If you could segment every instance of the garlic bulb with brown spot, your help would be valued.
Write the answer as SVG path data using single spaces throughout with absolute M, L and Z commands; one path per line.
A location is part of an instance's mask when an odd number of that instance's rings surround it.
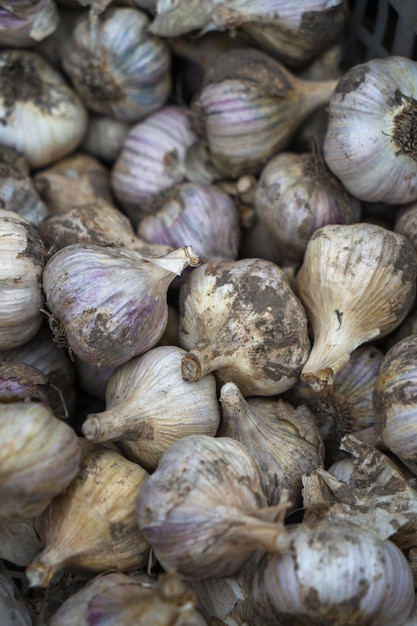
M 142 567 L 147 563 L 149 547 L 137 526 L 135 511 L 135 499 L 148 475 L 142 467 L 126 459 L 115 450 L 79 439 L 82 455 L 80 470 L 66 489 L 56 497 L 42 514 L 34 520 L 35 529 L 42 542 L 44 549 L 25 570 L 30 587 L 46 587 L 56 572 L 68 568 L 99 572 L 111 569 L 122 571 Z
M 315 232 L 308 243 L 303 263 L 296 277 L 294 289 L 307 311 L 314 338 L 312 350 L 301 374 L 301 379 L 317 390 L 333 383 L 333 378 L 347 363 L 353 350 L 364 343 L 388 334 L 398 326 L 407 314 L 413 302 L 416 291 L 417 254 L 410 242 L 403 236 L 373 223 L 361 223 L 349 225 L 326 225 Z
M 211 373 L 205 376 L 195 383 L 184 381 L 181 375 L 181 362 L 187 351 L 176 346 L 158 346 L 146 352 L 143 356 L 132 359 L 115 369 L 106 386 L 106 404 L 105 411 L 88 415 L 82 427 L 83 434 L 90 441 L 101 442 L 115 440 L 125 456 L 138 463 L 149 471 L 155 470 L 162 455 L 173 442 L 184 436 L 195 434 L 215 435 L 218 428 L 220 418 L 215 379 Z
M 213 576 L 223 577 L 233 574 L 245 563 L 257 549 L 280 553 L 287 550 L 287 533 L 282 524 L 275 520 L 281 506 L 267 508 L 266 497 L 262 489 L 258 466 L 243 444 L 227 437 L 210 437 L 206 435 L 191 435 L 175 441 L 163 455 L 156 470 L 150 476 L 138 494 L 137 503 L 137 515 L 139 527 L 150 544 L 154 553 L 165 569 L 193 579 L 201 579 Z
M 261 398 L 254 397 L 245 399 L 236 384 L 229 382 L 221 386 L 220 397 L 222 411 L 220 428 L 217 435 L 230 437 L 244 444 L 259 466 L 263 489 L 270 505 L 278 504 L 284 489 L 287 490 L 292 509 L 297 508 L 301 503 L 302 476 L 323 465 L 323 444 L 312 414 L 305 406 L 295 409 L 283 399 Z
M 0 519 L 6 523 L 29 520 L 42 512 L 50 504 L 51 500 L 67 487 L 79 470 L 81 455 L 77 436 L 74 431 L 68 424 L 57 418 L 45 404 L 34 401 L 19 401 L 6 404 L 0 403 L 0 428 L 2 445 L 0 451 Z
M 44 303 L 44 295 L 41 284 L 41 280 L 45 262 L 45 252 L 44 245 L 35 226 L 17 213 L 0 208 L 0 350 L 8 350 L 23 344 L 33 338 L 40 328 L 43 320 L 41 309 Z
M 196 380 L 213 371 L 221 382 L 234 381 L 244 395 L 274 395 L 285 391 L 295 384 L 308 354 L 310 346 L 307 331 L 307 322 L 305 312 L 300 302 L 293 292 L 283 272 L 277 265 L 262 259 L 242 259 L 230 262 L 211 261 L 193 270 L 180 289 L 179 344 L 189 351 L 182 362 L 182 375 L 187 380 Z

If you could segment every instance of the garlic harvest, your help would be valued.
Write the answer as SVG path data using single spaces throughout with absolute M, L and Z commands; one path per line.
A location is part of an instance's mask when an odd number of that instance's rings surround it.
M 0 143 L 13 147 L 25 156 L 31 168 L 43 167 L 72 152 L 81 142 L 87 127 L 87 113 L 82 103 L 66 83 L 63 76 L 59 73 L 38 53 L 31 50 L 20 50 L 2 49 L 0 53 L 0 117 L 2 121 L 0 128 Z
M 196 141 L 196 136 L 191 124 L 189 112 L 186 108 L 171 104 L 150 115 L 144 120 L 132 126 L 125 138 L 122 150 L 111 171 L 111 182 L 114 193 L 120 203 L 135 225 L 146 212 L 142 207 L 153 195 L 159 193 L 184 180 L 185 174 L 185 160 L 187 148 Z
M 329 101 L 336 81 L 306 81 L 296 77 L 277 61 L 261 51 L 249 48 L 228 51 L 217 56 L 205 76 L 204 85 L 195 104 L 197 118 L 207 142 L 210 157 L 216 169 L 223 175 L 230 178 L 236 178 L 245 174 L 257 174 L 270 157 L 287 147 L 294 133 L 311 113 Z
M 277 623 L 293 624 L 299 626 L 322 626 L 326 624 L 337 624 L 341 626 L 401 626 L 411 611 L 414 601 L 414 587 L 411 569 L 404 555 L 391 541 L 381 539 L 369 529 L 344 520 L 324 520 L 313 523 L 304 522 L 290 529 L 291 549 L 284 555 L 267 555 L 263 580 L 266 595 L 277 613 Z
M 347 71 L 339 81 L 329 104 L 329 120 L 324 145 L 324 156 L 328 166 L 341 181 L 348 191 L 361 200 L 368 202 L 382 202 L 390 204 L 403 204 L 417 199 L 417 167 L 413 133 L 417 91 L 417 62 L 397 55 L 381 59 L 377 58 L 355 66 Z
M 234 381 L 244 396 L 255 395 L 274 395 L 285 391 L 294 385 L 307 358 L 310 345 L 307 332 L 307 322 L 304 309 L 291 289 L 283 272 L 277 265 L 262 259 L 243 259 L 229 262 L 211 261 L 195 269 L 186 279 L 180 289 L 180 310 L 178 336 L 180 346 L 189 351 L 182 361 L 182 374 L 185 380 L 195 381 L 212 371 L 223 382 Z
M 89 364 L 101 367 L 116 366 L 154 347 L 163 333 L 167 323 L 168 309 L 166 298 L 168 288 L 173 279 L 187 267 L 198 265 L 199 261 L 191 247 L 182 248 L 158 258 L 144 257 L 137 252 L 120 248 L 102 247 L 91 244 L 76 244 L 63 248 L 50 258 L 43 273 L 43 284 L 48 306 L 52 314 L 48 320 L 59 341 L 68 343 L 70 349 L 82 360 Z
M 376 427 L 382 439 L 388 448 L 397 455 L 406 466 L 410 468 L 413 473 L 417 473 L 417 422 L 416 418 L 417 372 L 417 335 L 411 335 L 400 340 L 387 351 L 382 362 L 373 392 L 373 401 L 376 411 Z
M 117 368 L 110 377 L 106 389 L 106 407 L 104 412 L 88 415 L 82 426 L 82 431 L 87 440 L 100 442 L 116 440 L 123 454 L 149 471 L 155 470 L 163 453 L 176 440 L 187 435 L 195 434 L 216 435 L 220 417 L 214 375 L 208 374 L 195 383 L 184 381 L 181 375 L 181 363 L 186 351 L 176 346 L 159 346 L 150 350 L 140 357 L 132 359 Z
M 44 245 L 35 226 L 15 212 L 0 208 L 0 350 L 7 350 L 23 344 L 33 338 L 42 325 L 42 317 L 41 308 L 44 302 L 44 296 L 41 285 L 41 281 L 45 260 L 45 252 Z
M 56 497 L 42 514 L 34 520 L 34 525 L 44 547 L 42 551 L 25 570 L 30 587 L 46 587 L 56 572 L 65 568 L 78 569 L 99 572 L 111 569 L 123 571 L 142 567 L 147 563 L 149 548 L 137 526 L 135 514 L 135 499 L 148 475 L 146 471 L 138 465 L 129 461 L 116 451 L 96 444 L 92 444 L 80 439 L 82 455 L 80 470 L 65 490 Z
M 52 499 L 63 491 L 78 472 L 80 463 L 80 451 L 76 434 L 70 426 L 54 416 L 50 409 L 42 403 L 21 401 L 8 404 L 0 403 L 0 428 L 2 445 L 0 451 L 0 521 L 11 522 L 29 520 L 39 514 L 48 506 Z
M 222 411 L 221 424 L 217 435 L 230 437 L 244 444 L 260 467 L 262 486 L 270 505 L 277 505 L 285 488 L 293 509 L 301 504 L 302 476 L 323 465 L 323 445 L 312 413 L 304 407 L 294 408 L 282 399 L 258 398 L 253 397 L 245 400 L 237 386 L 230 381 L 221 387 L 220 396 Z
M 148 32 L 149 18 L 145 13 L 135 8 L 109 8 L 101 14 L 99 18 L 89 12 L 80 15 L 62 56 L 62 65 L 78 93 L 88 108 L 95 112 L 110 115 L 121 121 L 128 122 L 136 122 L 162 107 L 168 99 L 171 89 L 171 57 L 170 50 L 166 42 Z
M 326 225 L 315 232 L 308 243 L 303 263 L 296 277 L 295 286 L 296 293 L 305 307 L 311 323 L 314 340 L 310 355 L 302 370 L 301 379 L 317 390 L 333 383 L 333 378 L 348 362 L 352 351 L 360 345 L 387 334 L 397 327 L 405 317 L 411 306 L 416 292 L 417 254 L 410 242 L 403 236 L 371 223 L 361 223 L 350 225 Z
M 54 0 L 35 0 L 31 2 L 27 2 L 24 0 L 3 0 L 1 5 L 0 24 L 0 46 L 20 48 L 33 45 L 38 42 L 43 40 L 54 32 L 58 25 L 59 19 L 59 15 L 57 6 Z
M 219 188 L 213 185 L 205 185 L 194 183 L 182 183 L 173 188 L 171 192 L 158 211 L 143 217 L 139 224 L 137 232 L 142 239 L 151 243 L 164 244 L 176 248 L 185 245 L 192 245 L 194 249 L 202 261 L 215 260 L 231 261 L 237 258 L 240 236 L 240 229 L 238 209 L 231 197 Z
M 269 160 L 261 172 L 254 194 L 254 206 L 256 214 L 280 248 L 284 265 L 299 263 L 303 259 L 304 251 L 311 236 L 317 229 L 326 224 L 350 224 L 359 221 L 361 216 L 361 203 L 349 194 L 326 166 L 320 153 L 308 153 L 282 152 Z
M 234 574 L 250 557 L 251 553 L 259 549 L 282 553 L 287 549 L 287 534 L 282 524 L 274 520 L 280 507 L 266 508 L 266 498 L 262 490 L 258 466 L 241 443 L 226 437 L 210 437 L 206 435 L 191 435 L 175 441 L 163 455 L 155 472 L 151 474 L 139 493 L 137 500 L 137 513 L 138 525 L 161 564 L 168 571 L 196 579 Z

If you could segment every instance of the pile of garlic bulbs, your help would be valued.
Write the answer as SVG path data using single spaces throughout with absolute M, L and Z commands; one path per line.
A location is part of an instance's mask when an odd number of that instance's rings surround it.
M 416 322 L 417 260 L 417 60 L 389 56 L 350 67 L 341 50 L 350 12 L 346 0 L 263 1 L 249 0 L 136 0 L 132 3 L 91 0 L 15 0 L 0 11 L 0 534 L 0 614 L 4 626 L 305 626 L 405 626 L 417 624 L 417 329 Z

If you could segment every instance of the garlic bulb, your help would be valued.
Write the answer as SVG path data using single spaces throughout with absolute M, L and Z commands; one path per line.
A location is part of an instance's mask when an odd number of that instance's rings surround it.
M 188 585 L 175 575 L 161 574 L 157 579 L 144 575 L 130 575 L 110 572 L 93 578 L 85 587 L 64 602 L 49 622 L 49 626 L 70 626 L 74 624 L 81 626 L 87 626 L 92 623 L 110 626 L 131 626 L 136 623 L 142 626 L 207 626 L 207 623 L 196 609 L 196 595 Z
M 49 383 L 48 378 L 38 369 L 24 363 L 17 364 L 0 362 L 0 403 L 20 401 L 36 400 L 48 405 Z
M 156 15 L 150 26 L 150 31 L 162 36 L 175 37 L 198 30 L 204 33 L 213 30 L 229 30 L 233 33 L 240 28 L 249 34 L 260 46 L 278 57 L 288 66 L 298 66 L 306 63 L 318 54 L 320 50 L 327 48 L 340 32 L 344 24 L 346 15 L 346 6 L 344 0 L 308 0 L 295 5 L 285 0 L 276 0 L 272 3 L 268 3 L 250 0 L 214 0 L 202 2 L 198 0 L 158 0 L 156 7 Z
M 41 197 L 48 207 L 50 213 L 54 214 L 76 204 L 102 201 L 112 204 L 113 200 L 110 185 L 110 173 L 107 167 L 91 156 L 77 152 L 54 163 L 47 168 L 39 171 L 34 176 L 34 183 Z
M 29 520 L 42 512 L 49 504 L 53 498 L 63 491 L 78 472 L 80 461 L 80 451 L 76 434 L 69 425 L 55 417 L 49 408 L 42 403 L 21 401 L 8 404 L 0 403 L 0 428 L 2 445 L 0 451 L 0 519 L 6 523 Z
M 277 514 L 277 507 L 266 508 L 266 498 L 262 490 L 258 466 L 242 444 L 227 437 L 210 437 L 206 435 L 189 435 L 173 443 L 163 455 L 156 470 L 150 476 L 138 494 L 137 503 L 137 515 L 139 527 L 150 544 L 154 553 L 164 568 L 186 577 L 201 579 L 213 576 L 228 576 L 237 571 L 250 557 L 251 553 L 259 549 L 280 553 L 285 552 L 287 545 L 287 535 L 283 525 L 274 520 Z
M 331 520 L 326 519 L 313 523 L 302 523 L 290 529 L 291 549 L 284 555 L 267 555 L 263 581 L 267 597 L 277 613 L 277 623 L 317 626 L 328 624 L 368 626 L 401 626 L 411 611 L 414 601 L 414 586 L 411 570 L 404 555 L 391 541 L 381 539 L 369 529 L 344 520 Z
M 52 34 L 58 26 L 59 18 L 58 8 L 54 0 L 35 0 L 31 2 L 26 2 L 23 0 L 3 0 L 1 7 L 2 11 L 0 17 L 0 46 L 22 48 L 27 46 L 31 46 Z
M 324 157 L 329 167 L 342 182 L 348 191 L 361 200 L 368 202 L 383 202 L 389 204 L 403 204 L 417 199 L 417 167 L 413 133 L 415 102 L 417 94 L 417 62 L 398 56 L 390 56 L 382 59 L 377 58 L 355 66 L 348 70 L 339 81 L 330 102 L 328 127 L 324 145 Z
M 215 435 L 220 420 L 215 378 L 211 373 L 203 377 L 196 383 L 184 381 L 181 375 L 181 363 L 186 351 L 176 346 L 159 346 L 150 350 L 140 357 L 131 359 L 116 369 L 109 379 L 106 390 L 106 406 L 104 412 L 88 415 L 82 426 L 83 435 L 90 441 L 102 442 L 110 440 L 116 440 L 124 455 L 136 462 L 149 471 L 155 470 L 163 453 L 176 440 L 187 435 L 196 434 Z
M 125 138 L 132 125 L 131 123 L 118 120 L 110 116 L 91 114 L 86 136 L 81 144 L 81 148 L 93 156 L 107 163 L 112 164 L 118 157 L 121 152 Z
M 32 520 L 18 522 L 12 521 L 9 523 L 0 522 L 0 558 L 21 566 L 27 566 L 43 548 L 33 526 Z
M 173 188 L 167 199 L 163 202 L 161 208 L 153 214 L 144 216 L 140 222 L 137 230 L 139 237 L 151 243 L 168 245 L 177 248 L 184 245 L 192 245 L 194 249 L 202 261 L 213 260 L 221 260 L 230 261 L 237 258 L 239 245 L 240 235 L 239 215 L 237 207 L 230 196 L 214 185 L 205 185 L 194 183 L 182 183 Z
M 416 290 L 417 254 L 410 242 L 403 236 L 371 223 L 360 223 L 351 225 L 326 225 L 315 232 L 308 243 L 303 264 L 296 277 L 295 288 L 298 296 L 305 307 L 311 323 L 314 337 L 313 348 L 301 374 L 301 379 L 317 390 L 332 384 L 334 375 L 342 369 L 349 360 L 351 352 L 361 344 L 388 334 L 400 324 L 412 305 Z
M 190 351 L 182 361 L 182 375 L 187 380 L 194 381 L 213 371 L 222 382 L 234 381 L 244 396 L 257 395 L 275 395 L 285 391 L 295 384 L 309 351 L 309 343 L 305 311 L 291 289 L 282 270 L 271 262 L 261 259 L 243 259 L 229 262 L 211 261 L 194 270 L 180 288 L 180 311 L 178 335 L 180 346 Z
M 261 51 L 254 49 L 237 49 L 218 54 L 205 76 L 204 85 L 195 104 L 197 118 L 206 139 L 211 160 L 218 171 L 226 177 L 233 178 L 246 174 L 257 174 L 270 157 L 287 147 L 294 133 L 311 113 L 329 101 L 336 81 L 305 81 L 296 77 L 277 61 Z
M 82 454 L 80 470 L 67 488 L 55 498 L 44 512 L 34 520 L 35 529 L 42 542 L 44 549 L 25 570 L 30 587 L 46 587 L 56 572 L 65 568 L 76 568 L 97 572 L 113 569 L 123 571 L 142 567 L 147 563 L 149 547 L 138 529 L 135 514 L 135 499 L 148 475 L 146 471 L 138 465 L 129 461 L 116 451 L 96 444 L 91 444 L 80 438 Z
M 375 424 L 376 414 L 372 400 L 373 390 L 384 355 L 382 351 L 372 344 L 368 344 L 359 347 L 352 352 L 349 362 L 334 376 L 333 384 L 320 390 L 312 389 L 309 384 L 299 381 L 288 393 L 289 400 L 294 404 L 306 405 L 314 414 L 317 424 L 326 446 L 326 461 L 331 463 L 340 457 L 340 441 L 345 434 L 361 430 Z
M 2 208 L 16 212 L 37 227 L 48 214 L 48 209 L 37 193 L 30 175 L 29 165 L 23 155 L 13 148 L 5 145 L 0 145 L 0 202 Z
M 401 207 L 396 214 L 394 226 L 393 230 L 407 237 L 417 251 L 417 200 L 406 204 Z
M 198 265 L 198 260 L 191 247 L 182 248 L 162 257 L 144 257 L 137 252 L 120 248 L 102 247 L 91 244 L 76 244 L 63 248 L 50 258 L 43 273 L 43 285 L 51 315 L 49 319 L 52 329 L 61 343 L 68 343 L 69 347 L 79 358 L 87 363 L 101 367 L 115 366 L 125 362 L 134 356 L 145 352 L 156 345 L 166 326 L 168 313 L 166 294 L 171 281 L 188 266 Z
M 196 141 L 196 136 L 192 128 L 188 110 L 182 107 L 171 104 L 150 115 L 144 120 L 132 126 L 126 136 L 121 153 L 112 168 L 111 177 L 112 188 L 118 200 L 136 226 L 145 212 L 142 207 L 152 196 L 169 188 L 173 185 L 185 179 L 184 164 L 187 148 Z
M 350 224 L 359 221 L 361 216 L 361 203 L 349 194 L 326 166 L 321 155 L 315 152 L 306 153 L 282 152 L 269 160 L 261 172 L 254 194 L 254 206 L 256 214 L 283 252 L 283 264 L 288 265 L 302 261 L 307 244 L 311 236 L 317 229 L 326 224 Z
M 282 399 L 258 398 L 253 397 L 246 400 L 232 381 L 221 386 L 220 397 L 222 412 L 221 424 L 217 436 L 227 436 L 242 442 L 259 465 L 263 490 L 267 497 L 269 506 L 278 504 L 285 488 L 293 510 L 301 504 L 302 476 L 322 465 L 323 445 L 312 414 L 304 406 L 296 409 Z
M 83 105 L 79 99 L 66 83 L 63 76 L 45 61 L 40 54 L 31 50 L 22 50 L 2 49 L 0 53 L 0 116 L 3 122 L 0 128 L 0 143 L 13 147 L 23 154 L 32 168 L 43 167 L 72 152 L 81 142 L 87 126 L 87 114 Z
M 149 17 L 137 8 L 109 8 L 101 14 L 99 20 L 94 14 L 83 12 L 78 19 L 72 36 L 62 56 L 62 65 L 78 93 L 88 108 L 95 112 L 110 115 L 123 122 L 136 122 L 160 108 L 166 103 L 171 91 L 171 57 L 170 50 L 166 42 L 148 32 Z
M 44 300 L 41 282 L 45 259 L 45 252 L 44 245 L 35 226 L 15 212 L 4 209 L 0 209 L 0 329 L 0 350 L 7 350 L 23 344 L 31 339 L 41 327 L 43 317 L 41 311 Z
M 411 335 L 402 339 L 389 349 L 382 362 L 373 392 L 373 400 L 376 411 L 376 427 L 382 439 L 388 448 L 397 455 L 406 466 L 415 474 L 417 473 L 417 423 L 416 419 L 417 369 L 417 335 Z

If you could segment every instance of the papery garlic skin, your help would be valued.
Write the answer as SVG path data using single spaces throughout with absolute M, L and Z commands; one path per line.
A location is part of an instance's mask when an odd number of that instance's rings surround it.
M 43 167 L 70 153 L 80 144 L 87 127 L 87 112 L 79 99 L 66 83 L 64 77 L 47 62 L 39 53 L 29 50 L 17 50 L 5 49 L 0 51 L 0 117 L 3 121 L 0 130 L 0 143 L 13 147 L 25 156 L 31 168 Z
M 347 626 L 354 624 L 361 626 L 401 626 L 411 611 L 414 601 L 414 586 L 410 567 L 404 555 L 391 541 L 380 539 L 372 530 L 345 521 L 324 519 L 316 523 L 302 523 L 291 529 L 292 550 L 282 556 L 270 555 L 263 579 L 267 596 L 277 613 L 277 622 L 284 620 L 286 624 L 321 626 L 326 623 Z
M 122 150 L 111 171 L 111 182 L 114 193 L 122 206 L 136 226 L 145 212 L 141 208 L 153 195 L 163 191 L 185 179 L 185 160 L 187 148 L 193 144 L 197 138 L 191 124 L 189 112 L 186 108 L 171 104 L 150 115 L 144 120 L 132 126 L 125 138 Z
M 199 262 L 191 248 L 183 248 L 162 257 L 144 257 L 136 252 L 119 248 L 103 247 L 91 244 L 75 244 L 63 248 L 50 258 L 43 273 L 43 284 L 48 306 L 53 315 L 48 319 L 59 341 L 67 342 L 71 350 L 86 363 L 100 367 L 117 366 L 155 346 L 165 329 L 168 316 L 167 291 L 172 280 L 186 268 Z
M 43 320 L 41 309 L 44 303 L 44 294 L 42 290 L 41 282 L 45 261 L 45 249 L 36 227 L 14 211 L 0 209 L 0 350 L 8 350 L 21 345 L 33 338 L 40 328 Z
M 137 232 L 140 237 L 151 243 L 164 244 L 176 248 L 185 245 L 192 245 L 202 262 L 209 260 L 233 260 L 237 258 L 240 238 L 240 226 L 238 209 L 232 198 L 216 186 L 191 183 L 182 183 L 175 187 L 157 212 L 143 217 L 139 224 Z
M 196 380 L 210 372 L 214 372 L 221 382 L 234 381 L 245 396 L 256 395 L 275 395 L 285 391 L 294 385 L 307 358 L 310 346 L 307 331 L 307 322 L 304 309 L 292 290 L 281 268 L 270 262 L 262 259 L 241 259 L 232 262 L 210 261 L 195 269 L 180 288 L 180 314 L 178 336 L 180 345 L 190 352 L 183 358 L 182 373 L 186 380 Z
M 155 470 L 162 455 L 175 440 L 187 435 L 196 434 L 215 435 L 219 425 L 220 418 L 215 379 L 211 373 L 205 376 L 195 383 L 184 381 L 181 374 L 181 362 L 187 351 L 176 346 L 158 346 L 146 352 L 143 356 L 132 359 L 117 368 L 110 377 L 106 389 L 106 406 L 105 411 L 88 415 L 82 426 L 82 431 L 87 440 L 99 442 L 115 440 L 125 456 L 136 462 L 149 471 Z
M 416 290 L 417 254 L 410 242 L 402 236 L 370 222 L 348 225 L 325 225 L 313 234 L 307 246 L 303 263 L 295 279 L 295 291 L 306 309 L 311 323 L 314 340 L 310 355 L 302 370 L 301 379 L 317 390 L 332 384 L 334 375 L 342 369 L 349 360 L 351 352 L 361 344 L 386 335 L 396 328 L 406 316 L 413 302 Z
M 22 48 L 28 46 L 32 46 L 36 43 L 43 40 L 54 32 L 58 25 L 59 19 L 59 15 L 57 6 L 54 0 L 36 0 L 29 3 L 24 0 L 6 0 L 2 2 L 0 17 L 0 47 L 9 47 Z
M 21 521 L 19 522 L 13 521 L 6 523 L 2 520 L 0 524 L 0 558 L 21 566 L 27 566 L 41 551 L 43 547 L 37 535 L 33 526 L 32 520 Z
M 417 406 L 416 402 L 417 390 L 417 335 L 413 334 L 400 340 L 387 351 L 382 362 L 377 379 L 375 383 L 372 397 L 376 412 L 376 428 L 385 444 L 415 475 L 417 472 L 417 421 L 416 416 Z
M 19 401 L 8 404 L 0 403 L 0 428 L 2 444 L 0 451 L 0 519 L 7 523 L 28 520 L 38 515 L 50 504 L 51 500 L 65 489 L 79 470 L 81 453 L 75 431 L 65 422 L 57 418 L 47 406 L 38 402 Z
M 368 202 L 383 202 L 389 204 L 403 204 L 417 199 L 417 166 L 414 135 L 414 120 L 417 103 L 417 62 L 396 55 L 381 59 L 377 58 L 355 66 L 346 72 L 339 81 L 329 104 L 329 120 L 324 146 L 324 156 L 328 166 L 341 181 L 348 191 L 361 200 Z
M 136 122 L 162 107 L 168 99 L 172 87 L 171 72 L 171 57 L 170 50 L 166 42 L 148 32 L 149 17 L 138 9 L 123 7 L 105 10 L 97 20 L 89 14 L 81 14 L 65 51 L 62 56 L 62 64 L 77 91 L 88 108 L 96 112 L 112 116 L 121 121 L 128 122 Z
M 266 499 L 261 486 L 258 466 L 242 444 L 227 437 L 210 437 L 206 435 L 191 435 L 175 441 L 163 455 L 156 470 L 150 476 L 138 494 L 137 503 L 137 517 L 139 527 L 150 544 L 156 556 L 165 569 L 193 579 L 202 579 L 213 576 L 228 576 L 237 571 L 250 558 L 251 553 L 259 549 L 267 549 L 277 552 L 286 551 L 287 539 L 284 528 L 277 522 L 272 522 L 278 513 L 275 508 L 266 509 Z

